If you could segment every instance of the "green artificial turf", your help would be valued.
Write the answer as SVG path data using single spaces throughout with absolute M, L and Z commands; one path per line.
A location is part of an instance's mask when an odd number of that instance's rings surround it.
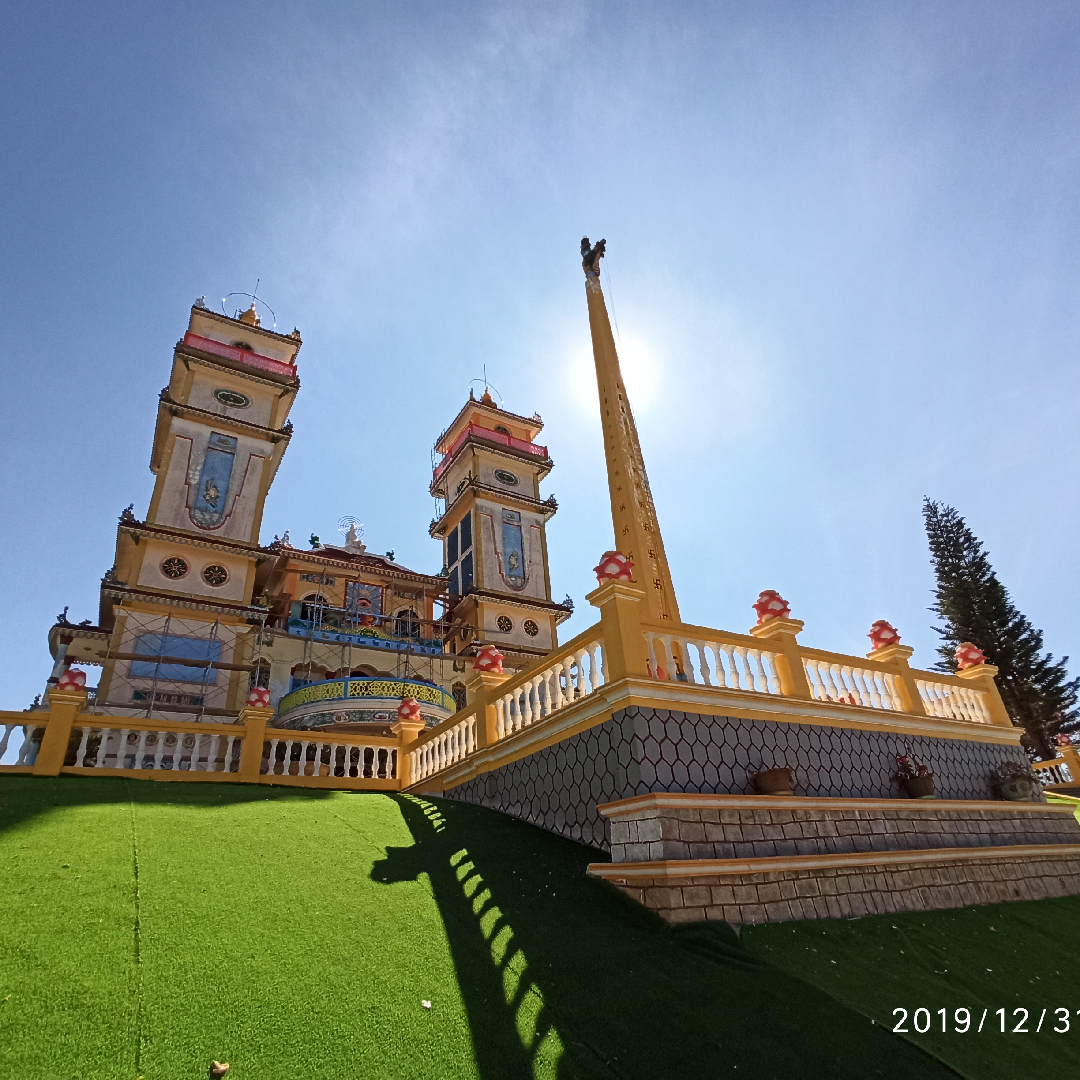
M 583 871 L 598 854 L 496 813 L 443 800 L 238 786 L 0 775 L 0 1076 L 36 1080 L 111 1078 L 174 1080 L 205 1077 L 211 1058 L 231 1061 L 230 1080 L 295 1077 L 607 1077 L 611 1078 L 778 1077 L 823 1078 L 1075 1075 L 1074 1036 L 1031 1036 L 1018 1056 L 1018 1035 L 980 1043 L 891 1033 L 891 1005 L 1034 1005 L 1046 997 L 1080 1008 L 1064 965 L 1076 938 L 1051 936 L 1080 911 L 1075 900 L 899 917 L 748 928 L 739 940 L 725 924 L 672 929 Z M 941 943 L 953 943 L 942 975 Z

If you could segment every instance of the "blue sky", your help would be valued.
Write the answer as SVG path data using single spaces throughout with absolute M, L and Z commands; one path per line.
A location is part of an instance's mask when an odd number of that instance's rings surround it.
M 708 626 L 745 631 L 759 590 L 774 587 L 790 600 L 807 645 L 863 654 L 874 619 L 894 621 L 922 667 L 933 663 L 929 566 L 919 507 L 925 495 L 955 504 L 987 546 L 999 575 L 1055 653 L 1075 654 L 1077 491 L 1080 7 L 1056 3 L 860 3 L 7 4 L 0 48 L 0 293 L 3 299 L 3 583 L 9 612 L 1 627 L 2 708 L 25 707 L 48 677 L 47 627 L 66 604 L 73 620 L 96 617 L 99 578 L 112 563 L 116 517 L 130 501 L 144 515 L 154 479 L 147 468 L 157 400 L 193 299 L 260 287 L 284 329 L 303 333 L 295 437 L 268 500 L 263 535 L 332 536 L 340 515 L 361 517 L 369 545 L 419 570 L 438 571 L 440 547 L 428 538 L 430 447 L 484 368 L 512 411 L 543 414 L 560 510 L 548 529 L 553 593 L 579 604 L 567 636 L 587 626 L 591 568 L 612 541 L 578 245 L 582 234 L 609 239 L 606 280 L 683 618 Z

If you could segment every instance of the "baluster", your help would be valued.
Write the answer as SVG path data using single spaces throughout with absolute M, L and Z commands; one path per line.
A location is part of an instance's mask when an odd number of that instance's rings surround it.
M 861 669 L 852 669 L 852 677 L 857 689 L 857 695 L 863 705 L 875 708 L 885 708 L 878 686 L 879 674 Z
M 218 766 L 218 755 L 221 735 L 217 734 L 210 735 L 210 747 L 208 753 L 207 767 L 209 771 L 215 772 L 219 771 Z M 226 762 L 224 771 L 228 771 Z
M 232 762 L 234 746 L 237 736 L 229 735 L 227 741 L 227 746 L 225 756 L 225 765 L 224 772 L 232 772 Z
M 112 734 L 112 729 L 102 729 L 101 735 L 95 763 L 95 768 L 100 769 L 105 767 L 104 763 L 108 755 L 108 744 Z
M 4 733 L 2 739 L 0 739 L 0 759 L 1 761 L 5 752 L 6 752 L 11 732 L 13 731 L 16 725 L 10 724 L 4 726 Z
M 32 736 L 36 730 L 36 725 L 27 725 L 24 729 L 24 740 L 20 747 L 19 753 L 16 761 L 16 765 L 21 766 L 25 764 L 29 755 L 29 751 L 32 745 Z
M 689 681 L 693 683 L 700 681 L 704 686 L 712 686 L 710 673 L 703 643 L 695 639 L 687 639 L 684 648 L 687 658 L 687 669 L 686 673 Z M 690 650 L 691 646 L 697 651 L 697 674 L 690 660 Z
M 770 653 L 762 653 L 762 662 L 765 666 L 767 677 L 767 683 L 770 689 L 770 692 L 776 695 L 782 695 L 783 691 L 780 682 L 777 670 L 776 659 L 776 654 Z
M 146 743 L 149 732 L 145 729 L 140 731 L 139 738 L 136 746 L 134 767 L 141 770 L 145 768 L 145 761 Z
M 726 688 L 728 684 L 727 675 L 723 661 L 724 654 L 723 647 L 716 643 L 706 643 L 705 648 L 712 651 L 712 657 L 713 661 L 712 665 L 717 687 L 722 688 Z
M 162 768 L 162 762 L 165 746 L 165 733 L 161 732 L 155 732 L 155 751 L 152 768 L 158 770 Z
M 267 775 L 275 775 L 277 766 L 277 749 L 280 741 L 276 738 L 271 740 L 270 747 L 267 759 Z
M 91 729 L 83 726 L 81 738 L 76 754 L 75 763 L 75 767 L 82 768 L 84 761 Z M 1 759 L 7 744 L 7 732 L 2 743 L 0 743 L 0 757 Z
M 588 656 L 588 687 L 583 689 L 586 695 L 594 692 L 606 682 L 606 672 L 602 666 L 602 647 L 598 642 L 582 650 L 579 654 L 584 661 L 584 656 Z
M 648 649 L 648 655 L 649 669 L 654 678 L 658 678 L 658 665 L 655 644 L 656 635 L 649 630 L 644 633 Z
M 767 676 L 762 662 L 760 650 L 756 649 L 747 649 L 745 658 L 750 681 L 754 691 L 767 693 L 769 689 Z
M 749 688 L 744 685 L 748 678 L 745 657 L 745 649 L 740 646 L 725 646 L 725 651 L 728 656 L 731 666 L 731 676 L 732 688 L 740 690 Z M 744 662 L 740 668 L 739 660 Z
M 127 737 L 129 733 L 129 729 L 121 729 L 119 737 L 119 743 L 116 758 L 116 767 L 119 769 L 127 769 L 127 754 L 126 750 L 127 742 Z

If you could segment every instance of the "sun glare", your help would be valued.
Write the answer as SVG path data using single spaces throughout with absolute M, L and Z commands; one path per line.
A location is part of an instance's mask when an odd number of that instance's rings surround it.
M 646 411 L 657 396 L 659 381 L 659 365 L 649 345 L 640 339 L 628 337 L 616 342 L 620 365 L 632 408 L 637 414 Z M 574 388 L 574 397 L 580 406 L 591 411 L 597 407 L 596 375 L 591 349 L 577 353 L 569 363 L 570 383 Z

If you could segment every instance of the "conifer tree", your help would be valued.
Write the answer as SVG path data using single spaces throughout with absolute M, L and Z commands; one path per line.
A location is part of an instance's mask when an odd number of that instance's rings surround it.
M 1043 635 L 1017 610 L 992 568 L 982 544 L 953 507 L 925 499 L 923 513 L 936 579 L 935 604 L 930 608 L 945 624 L 934 628 L 945 642 L 938 650 L 942 658 L 936 666 L 939 670 L 956 672 L 955 647 L 970 640 L 984 652 L 989 663 L 998 667 L 997 683 L 1004 705 L 1014 723 L 1024 728 L 1023 743 L 1028 750 L 1040 757 L 1054 757 L 1053 736 L 1080 730 L 1080 711 L 1075 707 L 1080 693 L 1080 678 L 1068 679 L 1067 656 L 1055 662 L 1051 653 L 1043 654 Z

